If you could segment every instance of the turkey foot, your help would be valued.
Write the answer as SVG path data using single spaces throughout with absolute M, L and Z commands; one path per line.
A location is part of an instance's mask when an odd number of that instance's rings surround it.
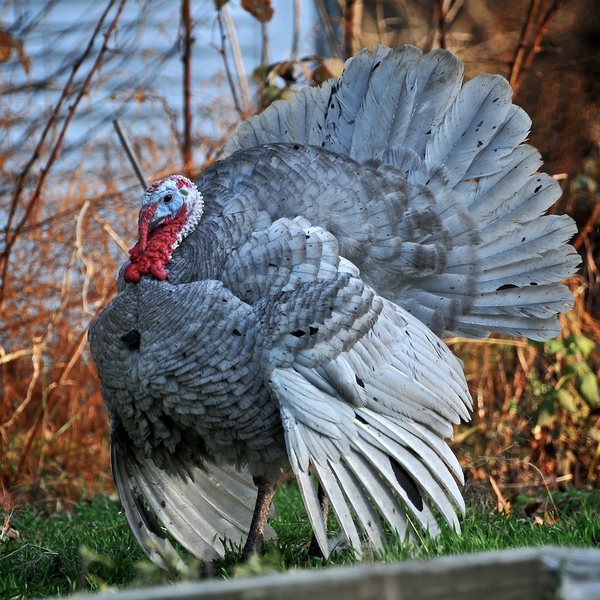
M 277 481 L 272 481 L 262 477 L 255 477 L 254 482 L 258 489 L 256 503 L 246 543 L 243 550 L 243 558 L 246 560 L 252 555 L 258 554 L 263 541 L 265 527 L 268 515 L 277 487 Z

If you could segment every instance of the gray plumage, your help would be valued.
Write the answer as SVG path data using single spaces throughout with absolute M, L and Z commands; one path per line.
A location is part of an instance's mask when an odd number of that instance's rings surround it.
M 560 196 L 559 186 L 550 176 L 536 172 L 542 162 L 535 148 L 523 144 L 530 125 L 527 115 L 511 103 L 511 87 L 499 76 L 479 76 L 462 87 L 462 65 L 452 53 L 439 50 L 426 55 L 411 46 L 395 50 L 380 47 L 349 60 L 340 79 L 307 89 L 247 120 L 225 146 L 224 158 L 207 169 L 197 181 L 198 193 L 179 178 L 150 186 L 144 201 L 153 234 L 180 215 L 193 214 L 169 251 L 163 281 L 160 269 L 138 268 L 136 252 L 119 279 L 119 294 L 91 326 L 90 341 L 110 415 L 113 469 L 127 517 L 138 542 L 156 563 L 170 546 L 151 513 L 193 554 L 208 560 L 224 554 L 224 538 L 238 543 L 250 528 L 256 493 L 253 482 L 273 482 L 290 466 L 296 477 L 320 548 L 326 556 L 331 549 L 317 494 L 315 478 L 328 496 L 347 542 L 360 554 L 362 532 L 375 549 L 385 544 L 384 521 L 402 534 L 421 527 L 435 534 L 438 526 L 433 510 L 458 530 L 457 512 L 465 510 L 460 492 L 461 468 L 443 440 L 452 436 L 452 424 L 469 418 L 471 401 L 460 363 L 437 336 L 483 337 L 494 331 L 541 340 L 560 333 L 556 312 L 569 310 L 573 297 L 561 281 L 572 274 L 580 261 L 568 242 L 576 228 L 569 216 L 541 216 Z

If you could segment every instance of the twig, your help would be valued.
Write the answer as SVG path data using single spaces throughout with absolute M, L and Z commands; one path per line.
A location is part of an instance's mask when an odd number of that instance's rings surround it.
M 385 21 L 384 8 L 382 0 L 376 0 L 375 7 L 376 17 L 376 21 L 378 36 L 379 43 L 385 46 L 389 46 L 388 37 L 388 33 Z
M 148 186 L 140 165 L 139 160 L 126 135 L 121 127 L 118 119 L 113 120 L 113 124 L 122 146 L 126 153 L 133 169 L 143 189 L 146 190 Z
M 239 100 L 237 91 L 230 68 L 225 45 L 226 35 L 221 16 L 221 11 L 217 11 L 217 21 L 219 28 L 221 39 L 220 49 L 213 45 L 221 55 L 223 62 L 227 79 L 229 84 L 235 108 L 240 115 L 245 114 Z
M 510 514 L 511 509 L 511 505 L 504 496 L 501 491 L 498 484 L 495 479 L 490 474 L 489 479 L 490 483 L 493 490 L 496 495 L 497 501 L 497 511 L 500 513 Z
M 565 0 L 554 0 L 553 4 L 545 13 L 537 25 L 537 30 L 529 50 L 525 57 L 525 47 L 523 46 L 524 36 L 529 35 L 533 27 L 529 22 L 533 14 L 531 10 L 523 34 L 511 72 L 509 81 L 516 96 L 524 80 L 525 74 L 530 67 L 536 55 L 539 51 L 542 41 L 547 32 L 550 23 L 558 11 L 561 7 Z M 531 8 L 533 9 L 540 0 L 533 0 Z
M 121 0 L 115 17 L 104 35 L 105 40 L 77 95 L 69 107 L 67 115 L 59 132 L 57 139 L 43 168 L 35 189 L 19 222 L 11 233 L 11 227 L 27 177 L 33 165 L 39 157 L 47 135 L 56 122 L 62 105 L 71 92 L 71 88 L 77 71 L 89 54 L 109 12 L 117 0 L 110 0 L 107 7 L 97 24 L 86 49 L 73 66 L 72 71 L 50 118 L 30 159 L 19 175 L 11 203 L 6 227 L 5 248 L 0 258 L 2 262 L 2 270 L 0 290 L 0 305 L 4 303 L 10 256 L 15 243 L 39 199 L 46 179 L 54 163 L 58 157 L 66 132 L 74 116 L 78 104 L 88 91 L 93 75 L 97 72 L 108 49 L 108 40 L 116 27 L 125 4 L 127 0 Z
M 47 326 L 46 332 L 42 338 L 34 342 L 33 348 L 32 359 L 33 373 L 30 380 L 25 399 L 21 403 L 14 411 L 10 419 L 4 423 L 0 425 L 0 434 L 5 435 L 5 431 L 13 425 L 17 418 L 25 409 L 29 404 L 33 398 L 33 393 L 42 372 L 43 355 L 52 336 L 56 326 L 62 317 L 66 305 L 68 292 L 70 287 L 71 275 L 72 268 L 75 260 L 76 250 L 71 253 L 71 258 L 61 285 L 60 302 L 58 310 L 53 314 Z
M 76 225 L 75 248 L 78 257 L 85 266 L 84 275 L 84 281 L 81 290 L 82 304 L 84 312 L 91 315 L 96 313 L 89 308 L 88 296 L 89 286 L 94 273 L 94 267 L 93 263 L 85 254 L 83 248 L 83 241 L 84 237 L 83 230 L 83 223 L 85 215 L 90 205 L 90 201 L 86 199 L 78 215 Z
M 8 363 L 24 356 L 28 356 L 33 354 L 34 350 L 32 348 L 22 349 L 6 354 L 1 346 L 0 348 L 0 365 L 3 364 Z
M 447 13 L 446 0 L 437 0 L 438 23 L 439 35 L 439 47 L 443 49 L 447 49 L 447 29 L 448 25 L 447 18 Z
M 62 386 L 74 364 L 75 360 L 82 352 L 86 344 L 88 328 L 86 326 L 81 332 L 68 354 L 71 358 L 64 367 L 52 390 L 51 390 L 46 398 L 44 403 L 40 405 L 36 414 L 33 419 L 22 446 L 21 456 L 17 466 L 18 472 L 22 472 L 25 467 L 25 463 L 31 455 L 31 447 L 35 440 L 39 438 L 39 430 L 43 423 L 44 415 L 46 408 L 52 399 L 57 390 Z M 0 434 L 2 429 L 0 427 Z
M 268 33 L 268 22 L 261 22 L 261 35 L 262 39 L 261 52 L 261 65 L 268 65 L 270 61 L 270 45 Z
M 105 232 L 113 239 L 125 254 L 128 255 L 129 251 L 129 247 L 114 230 L 106 219 L 104 219 L 95 211 L 92 216 L 102 227 Z
M 251 107 L 250 94 L 241 52 L 233 20 L 226 4 L 221 7 L 220 11 L 223 16 L 224 23 L 226 28 L 237 74 L 243 103 L 244 113 L 249 113 Z
M 344 16 L 345 32 L 345 36 L 346 56 L 353 56 L 356 52 L 356 42 L 360 39 L 363 9 L 363 0 L 346 0 L 346 12 Z
M 543 39 L 547 33 L 548 28 L 552 20 L 566 0 L 555 0 L 552 6 L 548 10 L 540 23 L 535 36 L 532 47 L 528 55 L 524 65 L 524 71 L 529 68 L 535 56 L 538 52 Z
M 342 55 L 332 24 L 330 15 L 328 14 L 323 0 L 315 0 L 315 4 L 318 12 L 320 21 L 325 31 L 331 54 L 333 58 L 341 59 Z
M 194 40 L 192 33 L 192 21 L 190 11 L 190 0 L 182 0 L 181 9 L 181 21 L 184 32 L 183 52 L 182 56 L 183 68 L 183 89 L 184 121 L 182 147 L 182 154 L 184 165 L 184 174 L 191 177 L 192 163 L 192 123 L 191 100 L 191 69 L 192 47 Z
M 293 34 L 292 38 L 291 59 L 294 63 L 298 57 L 299 40 L 299 36 L 301 27 L 301 4 L 302 0 L 294 0 L 293 19 Z M 263 64 L 268 64 L 268 62 L 264 62 Z
M 33 392 L 38 381 L 41 370 L 42 355 L 46 345 L 47 339 L 46 337 L 42 342 L 34 343 L 32 355 L 32 362 L 33 372 L 31 376 L 25 397 L 18 407 L 13 411 L 11 417 L 5 422 L 0 425 L 0 434 L 5 442 L 6 440 L 6 431 L 11 427 L 18 417 L 25 409 L 29 404 L 33 398 Z
M 458 15 L 458 14 L 465 2 L 465 0 L 449 0 L 450 6 L 447 7 L 445 19 L 448 27 L 454 22 Z
M 540 4 L 542 0 L 532 0 L 529 9 L 528 15 L 524 25 L 519 44 L 517 48 L 510 72 L 509 81 L 514 91 L 517 79 L 518 79 L 522 70 L 529 39 L 535 23 L 536 16 L 539 12 Z
M 591 233 L 600 219 L 600 201 L 596 201 L 593 212 L 588 219 L 584 227 L 581 229 L 572 245 L 577 250 L 579 250 L 587 236 Z
M 480 457 L 470 461 L 468 466 L 475 467 L 494 461 L 509 463 L 516 463 L 521 465 L 525 465 L 537 472 L 541 479 L 541 483 L 545 488 L 553 508 L 558 515 L 560 512 L 554 500 L 552 491 L 551 491 L 549 483 L 543 472 L 534 464 L 528 460 L 522 459 L 505 458 L 500 456 L 488 456 L 486 457 Z

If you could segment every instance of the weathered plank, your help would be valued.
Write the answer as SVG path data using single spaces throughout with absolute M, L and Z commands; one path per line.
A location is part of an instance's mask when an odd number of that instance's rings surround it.
M 320 570 L 307 570 L 222 581 L 215 580 L 127 591 L 116 594 L 97 594 L 93 600 L 272 600 L 286 598 L 297 600 L 315 600 L 320 597 L 329 600 L 479 600 L 540 600 L 554 598 L 569 600 L 600 599 L 600 549 L 589 549 L 542 547 L 444 557 L 434 559 L 381 564 L 363 564 L 351 567 L 337 567 Z M 73 595 L 70 600 L 89 600 L 90 595 Z

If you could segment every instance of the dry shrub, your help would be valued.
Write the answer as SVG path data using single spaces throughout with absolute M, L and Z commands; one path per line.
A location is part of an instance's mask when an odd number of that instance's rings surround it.
M 600 364 L 596 340 L 600 339 L 600 327 L 584 310 L 584 286 L 580 277 L 573 277 L 572 284 L 576 293 L 576 308 L 560 319 L 564 330 L 560 337 L 544 343 L 495 337 L 482 341 L 455 340 L 450 345 L 465 363 L 465 369 L 474 400 L 473 422 L 458 428 L 454 447 L 469 479 L 480 483 L 492 479 L 502 488 L 521 493 L 540 488 L 572 485 L 597 487 L 600 480 L 600 399 L 597 376 Z
M 28 74 L 43 55 L 28 55 L 25 35 L 36 35 L 44 25 L 43 13 L 0 35 L 0 112 L 5 133 L 0 160 L 0 215 L 3 220 L 12 209 L 14 217 L 0 242 L 0 441 L 0 496 L 6 505 L 27 498 L 51 509 L 112 488 L 108 456 L 108 425 L 86 339 L 87 325 L 115 293 L 115 274 L 134 238 L 139 187 L 112 132 L 104 132 L 115 113 L 124 112 L 145 173 L 155 178 L 184 168 L 198 172 L 206 160 L 212 160 L 224 136 L 238 118 L 226 86 L 232 74 L 209 84 L 222 86 L 217 102 L 205 105 L 201 88 L 191 94 L 193 125 L 191 138 L 194 144 L 193 164 L 178 128 L 179 113 L 163 92 L 181 95 L 180 85 L 160 78 L 155 87 L 129 64 L 132 55 L 141 56 L 149 70 L 171 58 L 177 66 L 177 38 L 164 50 L 143 46 L 144 30 L 179 32 L 178 23 L 153 24 L 145 3 L 137 3 L 140 13 L 120 22 L 120 40 L 132 39 L 128 48 L 108 37 L 114 48 L 95 69 L 88 60 L 80 69 L 56 117 L 53 104 L 40 109 L 34 100 L 65 83 L 54 74 L 33 86 Z M 564 44 L 571 58 L 560 68 L 546 68 L 552 57 L 535 37 L 527 40 L 520 71 L 513 66 L 528 15 L 519 1 L 499 13 L 500 2 L 348 2 L 363 13 L 344 14 L 337 28 L 348 48 L 380 41 L 388 44 L 415 43 L 428 50 L 441 44 L 458 52 L 467 62 L 468 76 L 490 70 L 516 76 L 534 123 L 540 122 L 533 141 L 553 160 L 554 172 L 565 172 L 566 201 L 562 202 L 576 217 L 583 231 L 578 246 L 586 265 L 583 278 L 571 282 L 577 297 L 577 310 L 564 320 L 563 346 L 539 346 L 526 341 L 494 338 L 483 342 L 452 341 L 451 346 L 463 360 L 474 400 L 473 423 L 458 428 L 454 447 L 470 476 L 477 481 L 497 480 L 501 486 L 523 489 L 543 481 L 598 485 L 598 411 L 581 387 L 581 375 L 598 373 L 596 349 L 586 352 L 573 341 L 573 336 L 598 342 L 600 332 L 594 319 L 598 285 L 594 246 L 599 180 L 593 167 L 583 182 L 573 177 L 583 172 L 580 147 L 588 154 L 598 120 L 587 95 L 593 89 L 591 61 L 578 61 L 572 40 L 580 40 L 581 21 L 571 18 L 562 21 L 551 44 Z M 338 69 L 339 61 L 293 61 L 277 71 L 277 64 L 264 72 L 293 74 L 296 63 L 309 81 L 317 81 Z M 60 132 L 88 73 L 93 74 L 73 123 L 95 130 L 92 136 L 60 142 Z M 545 89 L 558 89 L 566 69 L 578 102 L 588 107 L 583 124 L 577 107 L 565 107 L 564 95 L 541 93 Z M 284 91 L 273 90 L 273 80 L 265 77 L 262 98 L 276 98 L 295 82 L 291 75 Z M 557 119 L 563 123 L 558 153 L 556 133 L 548 124 Z M 113 102 L 116 110 L 97 118 L 95 111 Z M 588 5 L 583 0 L 569 3 L 569 10 L 582 11 Z M 77 24 L 89 38 L 95 23 Z M 36 144 L 48 124 L 48 135 L 36 151 Z M 116 1 L 106 23 L 116 17 Z M 76 57 L 70 57 L 65 68 L 72 68 Z M 548 8 L 557 5 L 547 0 L 540 4 Z M 434 17 L 439 6 L 449 10 Z M 15 196 L 21 174 L 23 187 Z

